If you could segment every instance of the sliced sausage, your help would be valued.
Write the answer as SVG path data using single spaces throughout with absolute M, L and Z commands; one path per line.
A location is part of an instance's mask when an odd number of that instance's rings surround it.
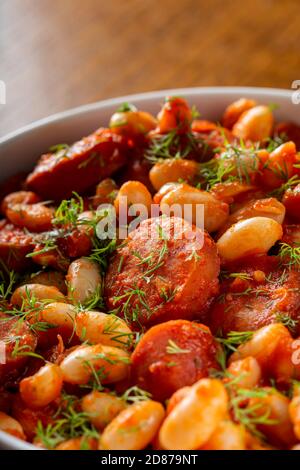
M 6 220 L 2 220 L 0 223 L 0 258 L 9 270 L 21 271 L 30 265 L 30 259 L 25 256 L 33 251 L 35 244 L 32 235 L 17 227 L 11 224 Z
M 43 155 L 34 170 L 27 178 L 27 187 L 40 195 L 46 199 L 60 200 L 71 196 L 73 191 L 80 193 L 85 191 L 92 186 L 97 184 L 100 180 L 109 176 L 126 162 L 127 142 L 124 137 L 111 133 L 111 131 L 104 129 L 100 129 L 92 134 L 75 143 L 61 155 L 54 153 L 50 153 Z
M 39 203 L 35 204 L 25 204 L 21 203 L 8 206 L 6 213 L 8 219 L 15 225 L 21 228 L 24 228 L 32 232 L 43 232 L 52 229 L 52 219 L 54 215 L 54 210 L 44 205 Z
M 30 191 L 17 191 L 9 194 L 3 199 L 1 206 L 1 212 L 5 215 L 6 215 L 7 208 L 16 204 L 35 204 L 39 202 L 40 202 L 40 198 L 34 193 Z
M 185 386 L 191 385 L 203 377 L 207 377 L 210 369 L 217 369 L 219 368 L 216 358 L 217 350 L 217 345 L 208 327 L 197 323 L 184 320 L 176 320 L 160 324 L 149 329 L 142 338 L 138 344 L 132 356 L 132 377 L 133 383 L 146 390 L 152 394 L 154 399 L 163 401 L 168 398 L 177 390 Z
M 151 218 L 142 222 L 139 227 L 130 233 L 128 238 L 122 246 L 118 248 L 110 263 L 105 282 L 105 296 L 109 310 L 113 310 L 118 314 L 124 317 L 126 321 L 136 326 L 148 326 L 172 319 L 191 319 L 203 317 L 214 296 L 218 291 L 218 277 L 220 264 L 215 243 L 209 235 L 180 218 L 176 217 Z M 190 236 L 197 237 L 189 240 Z M 200 239 L 203 243 L 201 247 Z
M 276 257 L 264 256 L 260 261 L 258 257 L 237 266 L 231 268 L 233 273 L 241 272 L 241 277 L 226 279 L 221 285 L 221 294 L 215 303 L 209 316 L 208 324 L 213 332 L 227 334 L 231 331 L 253 331 L 271 323 L 278 322 L 289 317 L 298 324 L 300 317 L 300 272 L 295 270 L 283 270 Z M 298 325 L 294 332 L 300 332 Z M 243 274 L 250 279 L 241 278 Z
M 0 339 L 1 345 L 5 344 L 4 352 L 1 347 L 1 351 L 4 355 L 3 359 L 0 363 L 0 384 L 10 379 L 16 378 L 21 374 L 28 359 L 26 354 L 34 351 L 37 344 L 37 339 L 30 329 L 26 321 L 23 321 L 17 318 L 1 313 L 0 314 Z

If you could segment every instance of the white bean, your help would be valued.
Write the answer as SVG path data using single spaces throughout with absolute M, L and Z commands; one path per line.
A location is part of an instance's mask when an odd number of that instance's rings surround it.
M 68 285 L 68 295 L 73 303 L 79 303 L 83 304 L 89 300 L 97 291 L 101 292 L 102 286 L 102 280 L 98 265 L 94 262 L 86 258 L 82 257 L 72 262 L 69 267 L 67 276 L 66 277 Z
M 84 311 L 77 314 L 75 322 L 75 327 L 76 333 L 81 340 L 82 341 L 88 341 L 89 343 L 96 344 L 100 343 L 102 344 L 116 347 L 127 348 L 131 346 L 133 337 L 133 333 L 127 325 L 125 321 L 115 315 L 102 313 L 103 312 L 89 311 Z
M 256 359 L 260 366 L 262 367 L 269 363 L 271 358 L 279 343 L 287 340 L 291 337 L 286 327 L 281 323 L 275 323 L 265 326 L 254 332 L 252 338 L 238 347 L 236 352 L 231 355 L 229 360 L 230 364 L 238 360 L 246 358 L 250 356 Z
M 148 401 L 138 402 L 130 406 L 119 414 L 105 429 L 99 441 L 99 449 L 104 450 L 141 450 L 147 447 L 154 438 L 160 426 L 165 414 L 163 406 L 157 402 L 150 400 Z
M 236 424 L 229 420 L 221 422 L 216 429 L 210 438 L 201 449 L 204 450 L 246 450 L 246 433 L 244 428 L 240 425 Z
M 58 365 L 49 363 L 39 369 L 37 373 L 29 377 L 22 379 L 20 383 L 20 393 L 23 401 L 31 408 L 41 408 L 46 406 L 57 398 L 58 398 L 61 392 L 63 382 L 61 369 Z
M 75 384 L 87 384 L 94 374 L 99 374 L 99 380 L 103 383 L 114 383 L 124 379 L 128 376 L 130 357 L 128 353 L 120 349 L 108 346 L 98 344 L 91 346 L 79 346 L 64 358 L 60 365 L 63 375 L 63 380 L 68 383 Z
M 244 257 L 250 255 L 263 253 L 267 253 L 270 248 L 279 240 L 281 239 L 283 233 L 281 225 L 279 223 L 272 219 L 264 217 L 255 217 L 244 220 L 238 222 L 231 227 L 221 236 L 217 242 L 217 245 L 220 256 L 226 261 L 233 261 Z
M 69 304 L 64 303 L 60 302 L 54 302 L 47 305 L 41 310 L 38 313 L 38 319 L 39 321 L 48 323 L 56 327 L 62 327 L 67 328 L 71 332 L 73 331 L 75 318 L 77 313 L 75 307 Z M 32 321 L 36 321 L 35 317 Z
M 192 223 L 193 223 L 201 227 L 204 221 L 204 228 L 209 232 L 213 232 L 219 229 L 227 220 L 229 213 L 229 208 L 228 204 L 218 199 L 207 191 L 203 191 L 186 184 L 180 184 L 163 196 L 161 200 L 160 206 L 162 213 L 169 216 L 172 211 L 172 206 L 176 206 L 181 210 L 181 214 L 174 214 L 185 219 L 186 214 L 182 211 L 186 210 L 185 205 L 190 205 L 192 212 Z M 199 209 L 203 205 L 204 215 L 204 220 L 200 216 Z
M 83 397 L 81 404 L 83 411 L 88 414 L 89 418 L 92 423 L 97 429 L 102 430 L 122 411 L 127 407 L 125 401 L 111 394 L 103 392 L 93 391 Z
M 245 141 L 249 140 L 254 141 L 262 141 L 270 136 L 272 131 L 274 120 L 272 112 L 268 106 L 260 105 L 252 108 L 246 111 L 239 117 L 237 121 L 234 125 L 232 129 L 232 133 L 237 137 Z
M 11 303 L 20 307 L 30 307 L 33 305 L 31 304 L 48 303 L 53 301 L 62 302 L 66 299 L 62 293 L 61 293 L 57 287 L 44 285 L 42 284 L 31 283 L 29 284 L 25 284 L 17 288 L 14 292 L 11 298 Z
M 220 380 L 214 379 L 201 379 L 190 388 L 186 395 L 174 408 L 166 418 L 162 425 L 159 434 L 159 442 L 163 449 L 170 450 L 189 450 L 198 449 L 204 445 L 227 414 L 227 409 L 228 397 L 224 386 Z

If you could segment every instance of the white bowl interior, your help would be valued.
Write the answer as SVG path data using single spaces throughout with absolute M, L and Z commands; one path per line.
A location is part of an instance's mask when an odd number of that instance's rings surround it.
M 52 145 L 59 143 L 70 143 L 90 133 L 98 127 L 107 125 L 110 116 L 122 102 L 129 102 L 135 104 L 139 109 L 148 111 L 156 114 L 164 100 L 165 96 L 182 96 L 192 105 L 196 106 L 203 119 L 219 119 L 226 106 L 233 101 L 241 97 L 247 97 L 252 98 L 263 104 L 278 104 L 275 114 L 276 119 L 286 121 L 293 121 L 300 124 L 300 105 L 293 104 L 291 91 L 263 88 L 231 87 L 212 87 L 210 88 L 193 88 L 166 90 L 116 98 L 84 106 L 43 119 L 8 135 L 0 140 L 0 154 L 1 180 L 19 171 L 28 170 L 33 166 L 39 156 L 46 151 Z M 33 446 L 0 431 L 0 448 L 7 449 L 33 449 Z

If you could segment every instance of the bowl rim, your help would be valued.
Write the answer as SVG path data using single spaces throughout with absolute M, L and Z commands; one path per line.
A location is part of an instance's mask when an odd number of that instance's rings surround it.
M 94 102 L 65 110 L 35 121 L 7 134 L 0 138 L 0 145 L 8 144 L 12 142 L 16 139 L 30 133 L 34 130 L 47 127 L 49 124 L 66 120 L 75 116 L 79 116 L 86 113 L 97 110 L 101 110 L 115 106 L 116 107 L 121 104 L 128 101 L 136 104 L 143 101 L 150 101 L 165 98 L 166 95 L 181 95 L 188 98 L 199 95 L 214 96 L 217 98 L 222 95 L 235 95 L 240 97 L 244 95 L 251 96 L 272 97 L 276 96 L 284 98 L 291 99 L 293 90 L 279 88 L 234 86 L 212 86 L 208 87 L 193 87 L 164 89 L 160 90 L 120 96 Z M 13 450 L 44 450 L 7 433 L 0 431 L 0 447 Z
M 0 431 L 0 450 L 45 450 L 30 443 L 3 431 Z
M 27 134 L 34 130 L 45 127 L 51 123 L 62 121 L 73 116 L 78 116 L 95 110 L 99 110 L 122 104 L 124 102 L 130 102 L 137 103 L 141 101 L 151 101 L 160 98 L 165 98 L 166 95 L 181 95 L 188 98 L 198 95 L 215 95 L 217 97 L 221 95 L 233 94 L 241 96 L 246 95 L 250 97 L 254 95 L 265 97 L 277 95 L 284 98 L 292 98 L 293 90 L 278 88 L 242 86 L 212 86 L 208 87 L 198 87 L 176 88 L 158 90 L 114 97 L 70 108 L 66 110 L 52 114 L 43 118 L 34 121 L 6 134 L 0 138 L 0 146 L 3 144 L 8 144 L 22 135 Z

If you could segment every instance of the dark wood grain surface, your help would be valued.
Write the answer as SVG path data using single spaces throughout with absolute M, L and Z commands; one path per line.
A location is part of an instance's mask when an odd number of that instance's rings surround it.
M 248 1 L 222 0 L 0 0 L 0 80 L 5 80 L 7 92 L 7 105 L 0 105 L 0 136 L 34 120 L 71 107 L 101 99 L 130 93 L 174 87 L 216 85 L 248 85 L 290 88 L 292 80 L 300 79 L 300 0 L 254 0 Z

